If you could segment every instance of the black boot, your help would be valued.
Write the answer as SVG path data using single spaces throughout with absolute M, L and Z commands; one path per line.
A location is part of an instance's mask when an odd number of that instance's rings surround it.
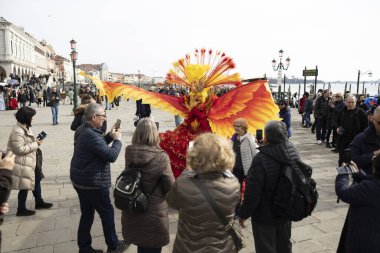
M 332 148 L 332 146 L 328 143 L 326 143 L 326 148 Z
M 16 216 L 30 216 L 35 214 L 35 211 L 29 210 L 25 208 L 26 209 L 18 210 L 17 211 Z
M 42 201 L 39 202 L 35 204 L 35 209 L 48 209 L 52 207 L 54 205 L 51 203 L 47 203 L 42 200 Z

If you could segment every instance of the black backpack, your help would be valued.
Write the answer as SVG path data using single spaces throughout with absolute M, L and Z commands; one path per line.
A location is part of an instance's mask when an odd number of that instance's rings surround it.
M 138 214 L 144 213 L 147 210 L 149 197 L 153 194 L 159 183 L 159 179 L 151 194 L 148 194 L 143 191 L 141 181 L 141 168 L 130 166 L 121 173 L 118 177 L 116 181 L 114 192 L 114 203 L 117 208 L 129 212 L 127 213 Z
M 276 216 L 284 218 L 293 221 L 299 221 L 311 214 L 317 204 L 318 198 L 318 193 L 316 189 L 316 182 L 311 178 L 312 172 L 312 168 L 300 160 L 292 161 L 291 165 L 287 164 L 282 164 L 281 172 L 278 181 L 273 200 L 273 206 Z

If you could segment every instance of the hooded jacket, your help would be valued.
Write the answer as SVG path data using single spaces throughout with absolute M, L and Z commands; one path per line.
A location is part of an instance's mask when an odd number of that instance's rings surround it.
M 131 214 L 122 210 L 122 235 L 126 241 L 142 247 L 153 248 L 159 248 L 169 244 L 169 227 L 168 206 L 164 196 L 171 188 L 174 181 L 174 177 L 172 172 L 168 155 L 159 147 L 143 145 L 131 145 L 126 148 L 125 157 L 126 170 L 132 164 L 140 168 L 142 177 L 140 182 L 145 193 L 151 194 L 148 203 L 148 209 L 142 214 Z
M 251 217 L 253 222 L 258 222 L 262 224 L 273 225 L 288 221 L 276 216 L 273 209 L 273 199 L 281 169 L 283 164 L 291 165 L 291 161 L 295 161 L 299 159 L 299 155 L 291 142 L 288 141 L 280 143 L 270 144 L 259 148 L 259 153 L 254 158 L 250 169 L 246 179 L 246 191 L 244 197 L 244 201 L 239 213 L 239 216 L 244 219 Z

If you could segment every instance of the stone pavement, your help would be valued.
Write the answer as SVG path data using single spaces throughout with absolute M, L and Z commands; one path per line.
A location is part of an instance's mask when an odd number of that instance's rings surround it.
M 10 209 L 1 228 L 3 232 L 3 239 L 2 252 L 27 253 L 49 253 L 78 252 L 76 241 L 76 235 L 80 214 L 79 203 L 76 193 L 71 184 L 69 176 L 69 166 L 73 150 L 73 133 L 70 129 L 70 125 L 73 118 L 71 114 L 72 106 L 67 104 L 59 106 L 59 125 L 52 126 L 51 112 L 49 108 L 35 108 L 38 114 L 34 117 L 32 131 L 36 135 L 43 130 L 47 133 L 47 137 L 41 147 L 44 155 L 43 168 L 45 178 L 42 182 L 42 194 L 45 200 L 54 203 L 54 207 L 49 210 L 38 210 L 34 216 L 26 217 L 15 217 L 18 191 L 12 191 L 9 201 Z M 337 204 L 334 188 L 335 172 L 337 161 L 337 156 L 324 146 L 315 144 L 315 136 L 310 133 L 310 129 L 300 128 L 300 115 L 292 108 L 293 123 L 292 121 L 293 134 L 292 141 L 298 148 L 304 161 L 313 166 L 314 170 L 313 176 L 317 181 L 320 198 L 317 206 L 312 216 L 293 224 L 292 232 L 293 252 L 335 252 L 348 206 L 342 203 Z M 118 109 L 107 110 L 109 127 L 119 117 L 122 122 L 122 135 L 123 149 L 130 144 L 134 128 L 132 120 L 135 110 L 135 101 L 122 101 Z M 14 115 L 15 111 L 0 111 L 0 149 L 5 149 L 8 137 L 12 127 L 16 122 Z M 156 109 L 152 109 L 155 120 L 160 122 L 160 132 L 174 128 L 174 116 Z M 97 214 L 92 229 L 93 247 L 106 249 L 101 223 Z M 175 210 L 170 211 L 170 225 L 171 243 L 163 249 L 163 253 L 171 252 L 177 228 L 177 222 L 178 216 Z M 119 159 L 111 166 L 113 183 L 117 176 L 124 168 L 124 152 L 120 153 Z M 240 252 L 246 253 L 254 251 L 251 227 L 249 223 L 244 231 L 247 247 Z M 116 227 L 121 240 L 120 210 L 115 210 Z M 26 206 L 34 211 L 34 201 L 33 196 L 30 191 Z M 132 246 L 125 252 L 136 252 L 136 247 Z

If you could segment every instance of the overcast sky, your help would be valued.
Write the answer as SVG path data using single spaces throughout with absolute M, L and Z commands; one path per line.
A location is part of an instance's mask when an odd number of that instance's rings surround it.
M 146 75 L 164 76 L 171 67 L 171 63 L 197 48 L 205 47 L 226 52 L 236 62 L 236 71 L 246 78 L 259 77 L 265 73 L 272 78 L 277 76 L 270 65 L 274 57 L 278 62 L 278 50 L 284 49 L 284 58 L 291 57 L 291 64 L 285 75 L 300 77 L 305 66 L 309 69 L 319 67 L 319 78 L 325 81 L 346 80 L 356 80 L 359 68 L 362 72 L 369 70 L 373 72 L 373 78 L 361 77 L 365 80 L 380 79 L 380 49 L 379 20 L 380 0 L 260 0 L 144 0 L 67 0 L 63 1 L 41 0 L 0 0 L 0 15 L 17 26 L 22 26 L 38 40 L 44 39 L 53 46 L 57 54 L 69 58 L 70 50 L 69 42 L 73 37 L 77 42 L 78 64 L 87 63 L 95 64 L 105 62 L 111 72 L 135 73 L 139 70 Z

